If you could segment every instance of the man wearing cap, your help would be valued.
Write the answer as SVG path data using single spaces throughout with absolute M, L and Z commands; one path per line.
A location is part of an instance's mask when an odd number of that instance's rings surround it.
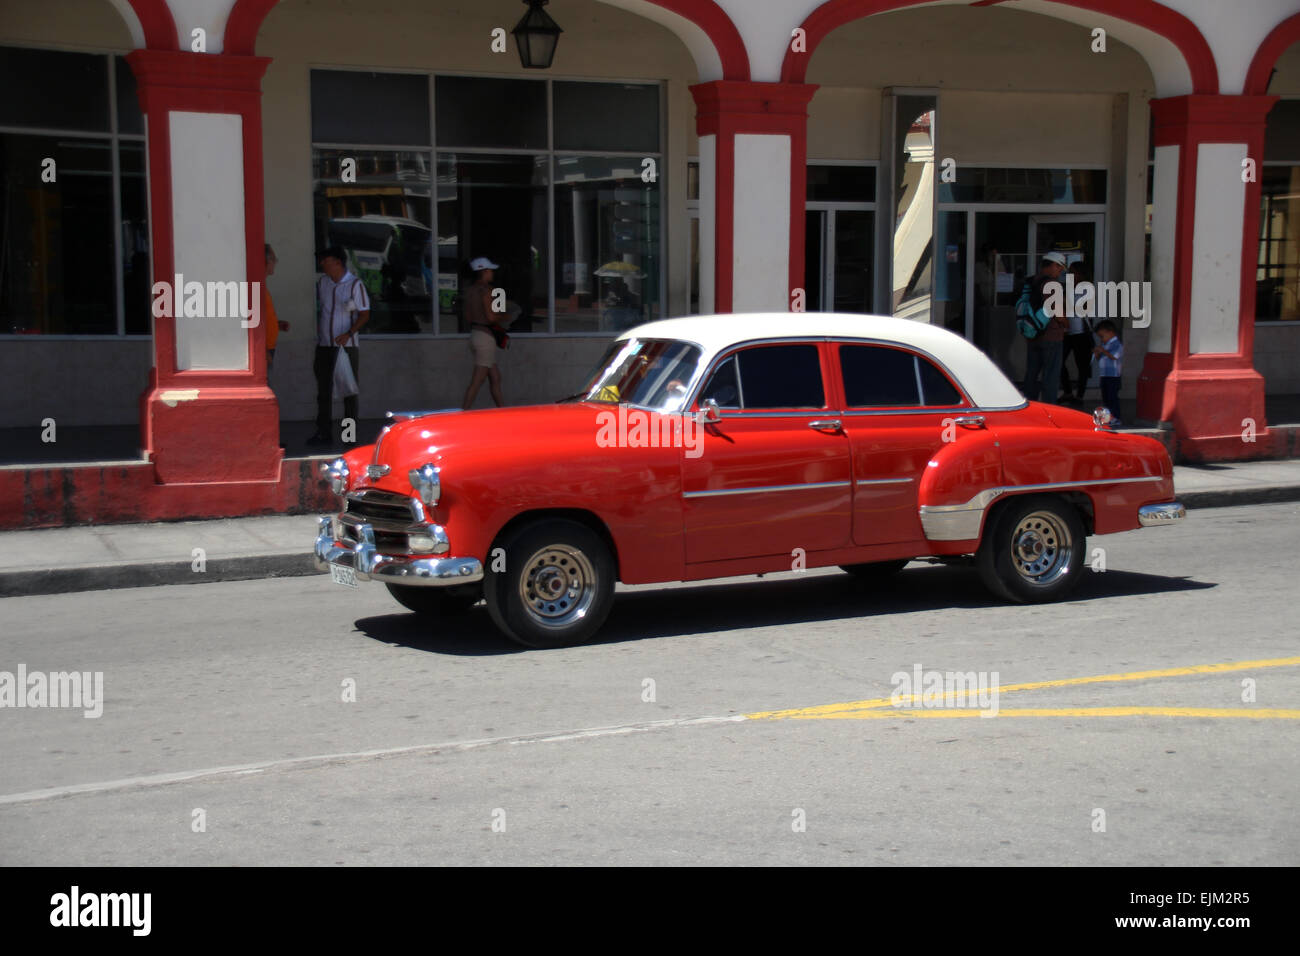
M 477 257 L 470 262 L 470 270 L 475 273 L 475 280 L 467 289 L 464 301 L 464 317 L 470 328 L 470 350 L 473 356 L 473 368 L 471 380 L 464 397 L 462 409 L 471 408 L 484 381 L 488 381 L 493 402 L 500 408 L 504 403 L 499 370 L 496 366 L 497 343 L 492 331 L 495 328 L 504 328 L 492 308 L 492 283 L 494 272 L 499 266 L 486 257 Z
M 307 442 L 313 445 L 328 444 L 333 441 L 332 409 L 334 369 L 339 347 L 343 347 L 349 359 L 354 375 L 359 383 L 359 354 L 357 334 L 369 320 L 370 302 L 364 283 L 347 268 L 346 251 L 336 245 L 322 251 L 319 259 L 322 275 L 317 286 L 318 310 L 318 325 L 314 369 L 318 390 L 318 407 L 315 433 Z M 344 418 L 356 422 L 358 417 L 358 395 L 344 397 Z
M 1046 326 L 1038 336 L 1027 341 L 1027 366 L 1023 392 L 1032 402 L 1041 399 L 1048 402 L 1056 402 L 1060 383 L 1064 341 L 1068 321 L 1062 309 L 1062 314 L 1051 316 Z M 1036 313 L 1043 309 L 1047 297 L 1044 287 L 1051 282 L 1060 282 L 1066 268 L 1066 258 L 1061 252 L 1048 252 L 1043 256 L 1039 273 L 1031 281 L 1029 287 L 1029 302 L 1031 310 Z

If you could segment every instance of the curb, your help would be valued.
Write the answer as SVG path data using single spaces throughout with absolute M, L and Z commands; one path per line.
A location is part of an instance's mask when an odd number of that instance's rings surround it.
M 1300 501 L 1300 485 L 1279 485 L 1277 486 L 1262 486 L 1234 489 L 1193 492 L 1182 494 L 1175 492 L 1177 497 L 1189 510 L 1193 508 L 1212 508 L 1265 503 Z
M 45 595 L 111 589 L 224 582 L 320 574 L 310 552 L 287 553 L 207 559 L 205 572 L 196 572 L 189 561 L 144 562 L 0 572 L 0 597 Z
M 207 559 L 205 572 L 194 572 L 189 561 L 142 562 L 0 572 L 0 597 L 35 596 L 112 589 L 225 582 L 323 574 L 315 566 L 312 552 L 296 552 Z M 1296 501 L 1300 501 L 1300 484 L 1200 491 L 1177 494 L 1178 498 L 1189 510 Z

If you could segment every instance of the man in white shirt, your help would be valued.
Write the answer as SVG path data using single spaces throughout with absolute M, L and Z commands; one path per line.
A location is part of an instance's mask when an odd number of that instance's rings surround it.
M 346 252 L 341 247 L 331 246 L 322 253 L 319 260 L 323 275 L 317 284 L 318 322 L 314 369 L 318 390 L 318 408 L 315 434 L 307 440 L 310 445 L 330 444 L 333 440 L 333 425 L 332 414 L 334 369 L 339 347 L 343 347 L 359 384 L 359 351 L 357 334 L 369 320 L 370 302 L 364 283 L 347 268 Z M 358 396 L 344 397 L 344 418 L 356 422 L 358 415 Z

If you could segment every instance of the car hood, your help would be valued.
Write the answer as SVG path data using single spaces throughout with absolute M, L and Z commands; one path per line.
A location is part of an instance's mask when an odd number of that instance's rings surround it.
M 619 405 L 581 402 L 481 410 L 437 412 L 399 422 L 385 429 L 376 440 L 369 464 L 388 467 L 386 473 L 360 483 L 407 493 L 409 488 L 408 470 L 428 463 L 463 474 L 502 474 L 541 463 L 551 468 L 574 460 L 575 451 L 589 450 L 593 457 L 607 451 L 599 443 L 602 426 L 619 413 Z

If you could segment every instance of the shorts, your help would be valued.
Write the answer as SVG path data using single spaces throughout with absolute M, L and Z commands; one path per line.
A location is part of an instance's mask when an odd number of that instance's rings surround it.
M 498 350 L 495 339 L 491 333 L 484 329 L 476 328 L 471 330 L 469 345 L 470 350 L 474 357 L 474 365 L 477 367 L 492 368 L 496 367 Z

